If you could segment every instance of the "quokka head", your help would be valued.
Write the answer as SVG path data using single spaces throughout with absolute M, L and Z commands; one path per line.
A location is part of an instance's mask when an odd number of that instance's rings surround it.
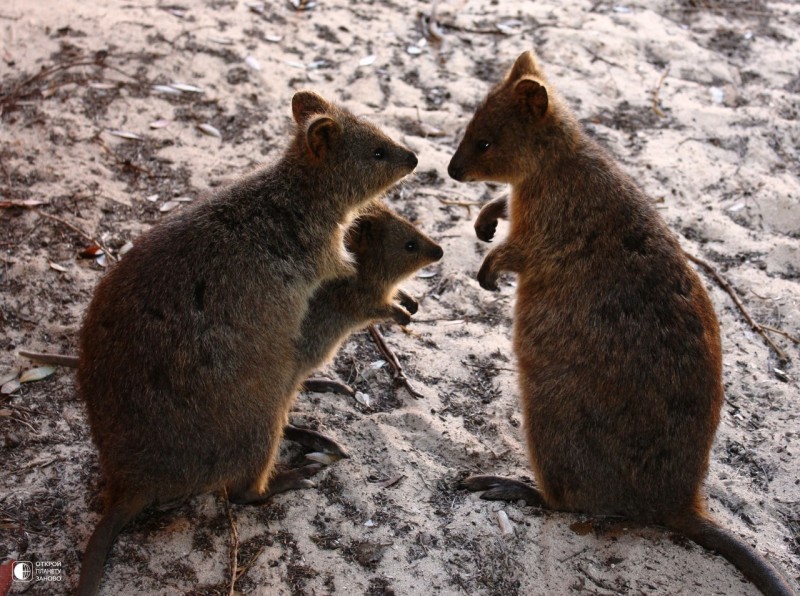
M 390 285 L 395 285 L 421 268 L 441 259 L 443 255 L 442 248 L 407 220 L 395 213 L 377 200 L 367 206 L 349 228 L 345 241 L 348 250 L 353 253 L 358 264 L 358 274 L 361 281 L 387 289 Z
M 403 177 L 412 172 L 418 163 L 414 153 L 391 139 L 376 126 L 327 101 L 312 91 L 298 91 L 292 99 L 293 116 L 297 124 L 297 146 L 304 156 L 323 171 L 331 189 L 342 191 L 356 203 L 383 192 Z
M 561 134 L 557 123 L 557 112 L 548 92 L 547 83 L 535 57 L 531 52 L 524 52 L 519 57 L 503 81 L 493 88 L 476 110 L 448 167 L 448 173 L 454 179 L 460 181 L 493 181 L 513 184 L 522 180 L 531 172 L 531 168 L 547 149 L 554 135 Z

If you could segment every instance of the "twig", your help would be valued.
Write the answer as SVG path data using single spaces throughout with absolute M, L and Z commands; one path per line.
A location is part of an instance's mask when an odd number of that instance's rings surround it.
M 37 209 L 33 209 L 34 212 L 41 216 L 55 221 L 67 227 L 86 239 L 90 242 L 93 243 L 102 249 L 107 259 L 109 259 L 113 262 L 117 261 L 117 259 L 104 244 L 79 228 L 73 224 L 59 217 L 42 211 Z
M 229 523 L 231 534 L 230 571 L 231 580 L 228 595 L 233 596 L 235 593 L 235 585 L 238 578 L 238 559 L 239 537 L 238 530 L 230 507 L 227 489 L 223 487 L 222 492 L 223 503 Z
M 659 93 L 664 81 L 668 75 L 670 70 L 670 65 L 669 62 L 661 75 L 653 92 L 652 103 L 652 108 L 654 113 L 658 116 L 662 118 L 666 117 L 666 115 L 661 109 L 659 105 Z
M 780 329 L 765 325 L 761 325 L 762 328 L 766 330 L 771 332 L 776 333 L 785 337 L 791 341 L 796 344 L 800 344 L 800 338 L 794 336 Z
M 403 371 L 402 366 L 394 353 L 388 345 L 384 337 L 375 325 L 370 325 L 368 329 L 379 350 L 392 368 L 393 372 L 393 381 L 397 384 L 403 385 L 412 397 L 419 399 L 424 396 L 414 389 L 405 375 Z
M 466 214 L 469 219 L 471 216 L 471 206 L 479 206 L 482 204 L 477 201 L 470 201 L 456 200 L 444 199 L 437 196 L 437 200 L 444 205 L 448 205 L 464 207 L 466 210 Z
M 774 351 L 780 360 L 785 362 L 789 360 L 787 354 L 773 342 L 766 332 L 765 327 L 753 320 L 733 288 L 715 269 L 712 265 L 707 262 L 684 251 L 684 253 L 689 260 L 705 269 L 730 296 L 745 319 L 752 329 L 759 334 Z
M 611 66 L 619 68 L 625 68 L 621 65 L 613 61 L 607 59 L 601 56 L 596 52 L 592 50 L 587 46 L 583 46 L 586 51 L 592 56 L 592 62 L 599 61 L 603 62 Z

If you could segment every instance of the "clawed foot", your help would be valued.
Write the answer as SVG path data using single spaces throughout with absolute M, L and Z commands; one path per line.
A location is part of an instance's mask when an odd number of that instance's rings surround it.
M 230 494 L 228 499 L 232 503 L 237 504 L 260 505 L 268 501 L 273 496 L 286 491 L 312 488 L 316 485 L 307 478 L 310 478 L 326 467 L 318 462 L 297 468 L 280 472 L 271 479 L 268 490 L 262 493 L 251 488 Z
M 306 379 L 303 383 L 304 390 L 321 393 L 330 392 L 349 396 L 351 397 L 355 395 L 355 391 L 348 385 L 339 381 L 318 377 Z
M 300 428 L 289 424 L 284 427 L 284 438 L 302 445 L 314 451 L 306 456 L 317 462 L 328 464 L 349 456 L 345 449 L 334 440 L 316 431 Z
M 521 481 L 497 476 L 485 475 L 473 475 L 461 481 L 460 486 L 471 491 L 484 491 L 480 498 L 487 500 L 518 501 L 522 499 L 527 505 L 532 506 L 544 507 L 545 505 L 540 492 L 535 488 Z

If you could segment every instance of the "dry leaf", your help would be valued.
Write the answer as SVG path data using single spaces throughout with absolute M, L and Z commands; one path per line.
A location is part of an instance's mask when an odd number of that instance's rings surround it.
M 107 130 L 108 134 L 121 138 L 132 140 L 143 140 L 142 136 L 136 133 L 128 131 L 122 130 Z
M 514 534 L 514 529 L 505 511 L 501 510 L 497 512 L 497 521 L 503 535 L 508 536 Z
M 367 407 L 371 407 L 371 401 L 369 395 L 359 391 L 356 391 L 355 398 L 357 402 Z
M 56 368 L 52 366 L 46 366 L 42 367 L 36 367 L 23 372 L 19 379 L 20 383 L 34 382 L 35 381 L 41 380 L 51 375 L 55 372 Z
M 413 55 L 418 55 L 422 54 L 423 50 L 418 46 L 416 45 L 409 45 L 406 50 L 408 54 Z
M 269 42 L 276 43 L 280 42 L 283 38 L 284 37 L 280 35 L 266 34 L 265 36 L 264 34 L 264 39 Z
M 438 273 L 437 271 L 425 270 L 421 270 L 416 276 L 417 278 L 426 279 L 432 278 L 439 274 Z
M 3 384 L 0 388 L 0 394 L 8 395 L 19 389 L 21 385 L 19 381 L 15 378 Z
M 182 92 L 195 93 L 203 93 L 203 89 L 199 87 L 193 85 L 181 83 L 171 83 L 170 86 L 175 89 L 177 89 Z
M 166 119 L 160 119 L 150 123 L 149 126 L 152 129 L 158 129 L 167 127 L 170 123 L 170 121 Z
M 50 261 L 49 264 L 50 268 L 60 272 L 66 272 L 67 270 L 65 267 L 57 263 Z
M 247 66 L 253 70 L 260 71 L 261 69 L 260 63 L 258 61 L 254 56 L 248 55 L 244 61 Z
M 170 95 L 181 95 L 182 93 L 181 91 L 171 86 L 167 85 L 155 85 L 151 88 L 156 92 Z
M 81 251 L 78 255 L 82 258 L 95 258 L 104 252 L 98 245 L 94 244 Z
M 6 409 L 1 409 L 0 412 L 0 417 L 9 417 L 13 414 L 12 410 Z
M 371 65 L 376 61 L 377 57 L 377 56 L 373 54 L 367 56 L 359 61 L 359 66 L 367 66 Z
M 162 204 L 159 208 L 159 212 L 168 212 L 174 209 L 180 205 L 179 201 L 169 200 Z
M 158 194 L 154 194 L 146 197 L 146 200 L 150 202 L 155 202 L 158 200 L 159 196 Z
M 120 248 L 118 252 L 119 256 L 123 256 L 132 249 L 134 245 L 132 241 L 128 241 Z
M 111 90 L 117 88 L 117 84 L 109 83 L 90 83 L 88 87 L 99 90 Z
M 200 131 L 209 136 L 220 138 L 222 137 L 221 132 L 215 127 L 211 125 L 206 123 L 201 123 L 197 127 Z
M 222 45 L 232 45 L 234 42 L 230 39 L 222 37 L 208 37 L 209 41 Z

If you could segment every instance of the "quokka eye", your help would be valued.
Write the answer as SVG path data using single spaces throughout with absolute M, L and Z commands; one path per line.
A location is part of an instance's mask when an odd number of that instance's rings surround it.
M 382 160 L 385 156 L 386 152 L 384 148 L 380 147 L 375 150 L 373 155 L 376 160 Z
M 480 152 L 484 152 L 488 150 L 490 146 L 490 142 L 485 140 L 480 140 L 482 141 L 478 141 L 477 145 L 478 149 Z
M 406 242 L 405 246 L 405 250 L 409 252 L 413 252 L 416 251 L 418 247 L 416 242 L 412 240 Z

